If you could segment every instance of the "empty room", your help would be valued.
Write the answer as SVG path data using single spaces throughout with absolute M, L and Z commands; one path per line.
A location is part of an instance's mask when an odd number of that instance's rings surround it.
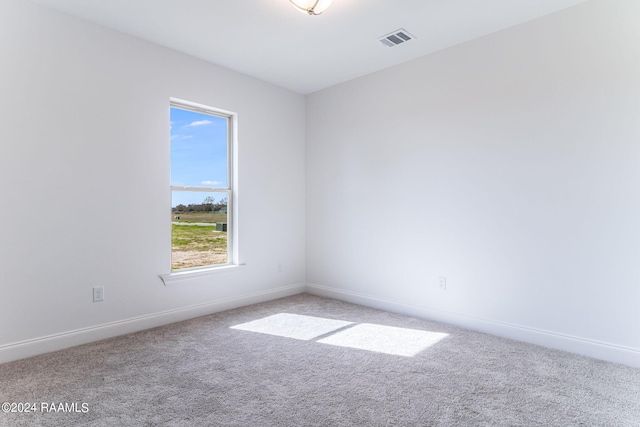
M 4 183 L 0 241 L 0 426 L 640 426 L 640 0 L 611 0 L 1 0 L 0 5 L 0 179 Z

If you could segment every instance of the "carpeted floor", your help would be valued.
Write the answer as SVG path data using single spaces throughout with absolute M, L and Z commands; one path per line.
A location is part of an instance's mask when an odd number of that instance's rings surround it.
M 0 365 L 0 402 L 36 403 L 35 413 L 0 413 L 0 426 L 440 426 L 640 426 L 640 370 L 474 332 L 445 325 L 305 294 L 221 313 L 6 364 Z M 48 407 L 64 411 L 42 412 L 42 402 Z

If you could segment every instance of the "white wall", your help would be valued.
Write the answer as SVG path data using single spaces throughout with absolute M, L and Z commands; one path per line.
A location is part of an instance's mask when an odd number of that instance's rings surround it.
M 393 310 L 431 317 L 486 331 L 607 359 L 640 366 L 640 31 L 640 3 L 634 0 L 594 1 L 310 95 L 307 100 L 307 281 L 312 292 Z M 442 292 L 436 284 L 437 276 L 446 276 L 448 289 Z
M 0 1 L 0 181 L 3 185 L 0 225 L 0 362 L 158 324 L 302 291 L 305 279 L 304 194 L 305 97 L 213 65 L 19 0 Z M 168 272 L 170 259 L 169 105 L 170 96 L 237 112 L 239 127 L 239 163 L 240 249 L 245 268 L 208 280 L 166 287 L 157 275 Z M 106 302 L 92 303 L 92 286 L 105 286 Z M 278 262 L 284 265 L 284 272 L 277 273 Z

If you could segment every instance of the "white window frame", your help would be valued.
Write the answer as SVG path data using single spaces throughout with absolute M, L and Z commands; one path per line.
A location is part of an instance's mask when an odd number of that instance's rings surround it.
M 237 176 L 237 114 L 232 112 L 175 98 L 170 98 L 170 108 L 176 108 L 224 118 L 227 119 L 227 187 L 195 186 L 180 186 L 170 185 L 170 199 L 175 191 L 211 192 L 224 194 L 227 199 L 227 264 L 218 264 L 174 270 L 169 265 L 170 273 L 159 275 L 166 286 L 182 282 L 198 280 L 222 273 L 233 271 L 241 265 L 239 261 L 237 239 L 238 235 L 237 228 L 237 192 L 236 188 Z M 171 253 L 172 247 L 170 239 L 169 249 Z

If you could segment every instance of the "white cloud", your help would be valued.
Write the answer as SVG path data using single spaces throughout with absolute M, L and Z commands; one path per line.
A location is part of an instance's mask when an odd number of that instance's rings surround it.
M 201 120 L 199 121 L 195 121 L 187 125 L 187 127 L 192 127 L 208 125 L 213 123 L 212 121 L 206 120 Z
M 171 140 L 179 139 L 180 140 L 190 139 L 193 138 L 193 135 L 171 135 Z
M 217 181 L 213 181 L 207 180 L 201 182 L 202 185 L 213 186 L 221 184 L 221 183 Z

